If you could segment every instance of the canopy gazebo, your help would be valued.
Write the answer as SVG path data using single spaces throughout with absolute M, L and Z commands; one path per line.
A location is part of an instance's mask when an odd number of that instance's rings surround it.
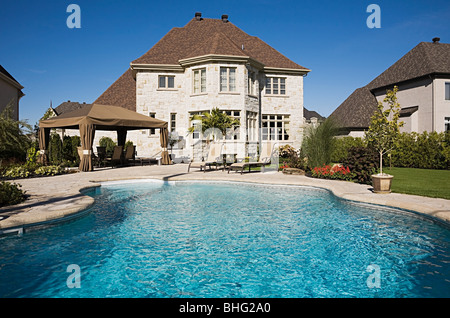
M 80 133 L 81 144 L 83 151 L 83 155 L 80 159 L 79 171 L 93 171 L 92 158 L 92 147 L 96 130 L 117 131 L 118 146 L 124 145 L 126 141 L 126 135 L 128 130 L 150 129 L 153 128 L 160 129 L 160 140 L 162 149 L 161 164 L 170 164 L 170 158 L 167 150 L 168 140 L 168 123 L 164 121 L 154 118 L 117 106 L 93 104 L 89 104 L 79 109 L 45 120 L 39 121 L 39 143 L 40 151 L 39 162 L 46 164 L 48 160 L 47 152 L 49 143 L 50 129 L 54 128 L 75 129 L 79 129 Z

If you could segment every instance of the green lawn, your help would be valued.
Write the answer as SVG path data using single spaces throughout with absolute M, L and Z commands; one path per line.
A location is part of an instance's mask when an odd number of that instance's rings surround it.
M 418 195 L 432 197 L 450 199 L 450 170 L 436 170 L 426 169 L 404 168 L 386 168 L 382 171 L 394 176 L 391 189 L 393 192 Z

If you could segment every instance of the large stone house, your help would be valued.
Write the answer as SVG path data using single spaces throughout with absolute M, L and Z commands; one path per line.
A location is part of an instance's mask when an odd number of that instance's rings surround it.
M 386 95 L 387 90 L 392 90 L 394 86 L 398 86 L 397 98 L 401 108 L 400 119 L 405 125 L 401 128 L 401 132 L 441 132 L 450 130 L 450 44 L 440 43 L 438 38 L 434 38 L 432 42 L 421 42 L 394 64 L 367 85 L 355 90 L 330 116 L 337 120 L 342 130 L 342 135 L 362 137 L 370 125 L 370 118 L 376 109 L 378 102 L 382 102 Z
M 202 18 L 201 13 L 196 13 L 194 18 L 183 27 L 173 28 L 145 54 L 130 63 L 130 68 L 106 90 L 94 103 L 121 106 L 168 122 L 170 131 L 179 136 L 179 141 L 174 148 L 174 154 L 191 158 L 197 156 L 196 145 L 202 144 L 203 134 L 196 132 L 188 134 L 188 128 L 198 123 L 190 121 L 193 115 L 209 112 L 215 107 L 240 120 L 240 125 L 220 140 L 225 144 L 224 152 L 242 157 L 257 149 L 256 143 L 275 139 L 280 145 L 290 144 L 296 148 L 300 147 L 304 128 L 303 99 L 303 78 L 310 70 L 292 61 L 258 38 L 247 34 L 229 21 L 225 14 L 219 19 Z M 129 133 L 127 138 L 136 144 L 138 156 L 153 156 L 161 150 L 158 130 L 143 130 Z
M 9 105 L 12 109 L 12 113 L 13 119 L 18 120 L 19 118 L 19 101 L 25 94 L 21 91 L 24 87 L 9 73 L 0 65 L 0 114 Z

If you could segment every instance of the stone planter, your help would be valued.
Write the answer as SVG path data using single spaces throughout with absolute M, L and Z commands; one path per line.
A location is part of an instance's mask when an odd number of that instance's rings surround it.
M 374 191 L 374 193 L 379 193 L 384 194 L 391 193 L 391 187 L 393 176 L 391 175 L 386 174 L 380 175 L 381 174 L 376 174 L 371 176 L 372 178 L 372 183 Z

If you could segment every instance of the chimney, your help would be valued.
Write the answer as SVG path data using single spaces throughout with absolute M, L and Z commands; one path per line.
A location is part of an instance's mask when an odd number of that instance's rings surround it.
M 221 16 L 222 22 L 227 23 L 228 21 L 228 15 L 225 15 L 225 14 Z
M 198 21 L 202 20 L 201 16 L 202 16 L 201 12 L 196 12 L 195 15 L 196 20 Z
M 439 44 L 440 38 L 438 37 L 436 37 L 432 39 L 433 43 L 437 44 L 438 42 Z

